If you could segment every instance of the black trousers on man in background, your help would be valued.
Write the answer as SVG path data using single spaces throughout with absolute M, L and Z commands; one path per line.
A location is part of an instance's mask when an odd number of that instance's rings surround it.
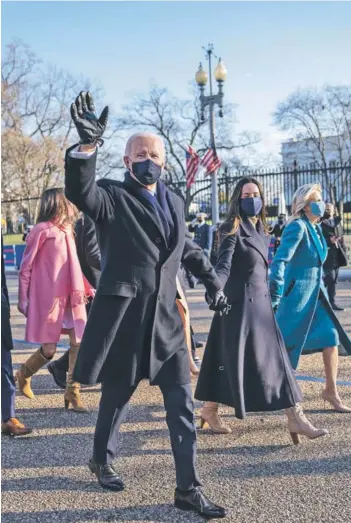
M 335 307 L 336 287 L 338 280 L 339 272 L 339 268 L 334 268 L 336 269 L 329 269 L 324 271 L 324 282 L 327 289 L 328 294 L 330 303 Z

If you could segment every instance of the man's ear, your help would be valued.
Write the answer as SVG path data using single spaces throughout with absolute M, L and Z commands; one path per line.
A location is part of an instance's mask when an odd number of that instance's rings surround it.
M 129 170 L 129 158 L 128 156 L 124 156 L 123 161 L 124 159 L 124 163 L 127 169 Z

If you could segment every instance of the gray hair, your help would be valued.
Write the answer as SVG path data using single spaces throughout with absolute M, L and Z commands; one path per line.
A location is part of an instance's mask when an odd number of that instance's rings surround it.
M 288 222 L 290 222 L 297 219 L 301 217 L 304 209 L 311 199 L 312 196 L 317 192 L 321 193 L 322 189 L 320 184 L 306 184 L 299 187 L 295 192 L 293 196 L 291 213 L 292 215 Z
M 125 151 L 125 156 L 129 156 L 131 145 L 135 139 L 140 138 L 154 138 L 158 139 L 162 146 L 162 148 L 165 154 L 165 148 L 164 141 L 162 137 L 154 133 L 148 132 L 138 132 L 129 137 L 129 138 L 126 144 Z

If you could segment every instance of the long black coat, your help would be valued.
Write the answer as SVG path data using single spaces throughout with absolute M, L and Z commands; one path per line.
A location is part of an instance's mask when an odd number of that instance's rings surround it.
M 3 248 L 3 239 L 1 235 L 1 346 L 2 350 L 12 350 L 13 346 L 12 334 L 10 320 L 10 304 L 6 278 L 4 259 Z
M 101 256 L 96 234 L 95 224 L 89 216 L 83 215 L 77 222 L 75 228 L 75 236 L 78 259 L 83 273 L 92 287 L 95 289 L 97 288 L 101 273 Z
M 66 196 L 82 211 L 95 221 L 100 248 L 102 274 L 89 316 L 75 368 L 75 379 L 84 384 L 93 384 L 101 381 L 114 380 L 125 386 L 135 384 L 140 378 L 149 377 L 151 384 L 189 383 L 190 379 L 188 354 L 182 322 L 176 304 L 176 278 L 181 262 L 193 273 L 203 281 L 212 295 L 222 287 L 211 265 L 202 251 L 190 238 L 185 228 L 184 207 L 181 198 L 166 189 L 167 197 L 175 226 L 173 242 L 169 247 L 154 213 L 153 208 L 130 187 L 121 182 L 106 179 L 95 184 L 96 153 L 86 160 L 71 158 L 68 151 L 66 157 Z
M 301 393 L 294 376 L 284 344 L 274 316 L 268 286 L 268 252 L 269 236 L 265 235 L 260 222 L 257 229 L 247 220 L 243 221 L 235 235 L 227 235 L 228 227 L 222 228 L 222 240 L 218 255 L 216 271 L 224 286 L 225 292 L 232 307 L 228 315 L 221 316 L 216 313 L 213 319 L 194 398 L 201 400 L 218 402 L 235 408 L 235 416 L 240 419 L 245 417 L 246 412 L 254 412 L 278 410 L 292 406 L 301 400 Z

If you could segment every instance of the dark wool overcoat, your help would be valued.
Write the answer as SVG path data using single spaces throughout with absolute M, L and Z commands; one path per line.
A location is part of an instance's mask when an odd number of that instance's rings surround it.
M 280 410 L 294 405 L 301 400 L 301 393 L 293 373 L 280 331 L 277 325 L 272 307 L 268 285 L 268 248 L 270 237 L 264 233 L 261 223 L 255 228 L 249 220 L 244 220 L 235 235 L 226 235 L 231 229 L 225 226 L 221 229 L 221 242 L 216 269 L 232 308 L 227 316 L 214 315 L 205 351 L 195 395 L 198 400 L 218 402 L 235 408 L 236 418 L 243 419 L 247 412 L 254 412 Z
M 3 239 L 1 235 L 1 346 L 2 350 L 12 350 L 13 346 L 12 334 L 10 320 L 10 304 L 6 278 L 4 258 L 3 245 Z
M 179 383 L 190 383 L 189 360 L 183 326 L 176 304 L 176 278 L 181 262 L 194 274 L 204 282 L 211 295 L 222 287 L 211 265 L 199 246 L 192 241 L 185 227 L 184 208 L 182 199 L 166 188 L 166 196 L 174 224 L 173 240 L 168 243 L 153 207 L 130 186 L 122 182 L 105 179 L 96 184 L 95 179 L 97 153 L 86 159 L 77 159 L 70 156 L 68 150 L 66 156 L 65 184 L 67 198 L 95 221 L 101 254 L 101 275 L 96 295 L 91 309 L 75 367 L 75 379 L 84 385 L 109 380 L 117 381 L 123 386 L 135 385 L 141 378 L 149 377 L 152 385 Z

